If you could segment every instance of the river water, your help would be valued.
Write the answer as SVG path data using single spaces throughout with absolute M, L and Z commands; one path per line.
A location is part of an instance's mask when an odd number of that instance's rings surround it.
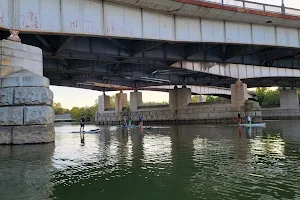
M 77 131 L 78 126 L 69 124 L 56 124 L 56 144 L 18 146 L 0 146 L 0 200 L 16 200 L 27 199 L 31 200 L 58 199 L 106 199 L 115 200 L 126 199 L 135 200 L 170 199 L 175 200 L 204 199 L 300 199 L 300 121 L 275 121 L 267 123 L 267 128 L 240 129 L 233 126 L 220 126 L 188 125 L 157 127 L 148 130 L 132 129 L 123 129 L 116 127 L 100 127 L 101 134 L 85 134 L 84 138 L 77 134 L 71 134 L 70 131 Z M 96 126 L 87 126 L 86 129 L 94 129 Z

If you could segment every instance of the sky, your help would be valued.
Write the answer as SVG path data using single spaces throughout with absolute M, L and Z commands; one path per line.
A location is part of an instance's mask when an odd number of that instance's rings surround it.
M 56 103 L 60 102 L 62 105 L 62 107 L 70 109 L 73 107 L 79 107 L 90 106 L 94 105 L 95 100 L 98 99 L 98 96 L 104 94 L 102 93 L 103 92 L 84 89 L 56 86 L 50 86 L 51 91 L 54 93 L 54 102 Z M 169 98 L 169 94 L 164 92 L 143 91 L 143 102 L 148 102 L 153 101 L 158 102 L 167 101 L 168 103 Z M 105 94 L 110 96 L 115 94 L 119 92 L 115 92 L 105 92 L 107 93 Z M 124 91 L 124 93 L 127 93 L 128 100 L 129 100 L 130 94 L 128 94 L 132 91 Z
M 50 86 L 50 89 L 53 91 L 54 95 L 54 101 L 55 103 L 60 102 L 64 108 L 68 108 L 69 109 L 75 106 L 80 107 L 89 106 L 93 105 L 96 99 L 98 99 L 98 95 L 102 95 L 102 92 L 84 89 L 73 88 L 67 87 L 54 86 Z M 146 102 L 153 101 L 158 102 L 167 101 L 169 100 L 168 93 L 158 92 L 143 91 L 143 101 Z M 300 0 L 284 0 L 285 6 L 288 7 L 295 8 L 299 8 L 300 10 Z M 249 1 L 264 3 L 277 5 L 281 5 L 281 0 L 251 0 Z M 109 95 L 113 95 L 117 93 L 118 92 L 108 92 L 105 94 Z M 128 94 L 128 98 L 130 97 L 129 92 L 124 92 Z

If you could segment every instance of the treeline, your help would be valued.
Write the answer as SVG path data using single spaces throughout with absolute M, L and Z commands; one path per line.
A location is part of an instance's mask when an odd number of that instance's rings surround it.
M 280 91 L 277 89 L 271 89 L 263 87 L 259 87 L 261 88 L 256 88 L 256 91 L 257 99 L 261 107 L 264 108 L 280 107 Z M 231 100 L 220 97 L 211 96 L 207 96 L 206 98 L 206 102 L 226 101 L 230 101 Z M 197 102 L 198 96 L 193 96 L 192 98 L 192 102 Z M 298 89 L 298 96 L 300 100 L 300 93 Z
M 259 102 L 261 107 L 264 108 L 280 107 L 280 91 L 278 89 L 274 90 L 272 90 L 267 88 L 261 87 L 263 88 L 256 88 L 256 93 L 258 101 Z
M 87 120 L 87 121 L 91 121 L 93 120 L 98 108 L 98 101 L 96 100 L 93 106 L 79 107 L 73 107 L 71 110 L 63 108 L 61 104 L 62 103 L 54 103 L 53 106 L 54 111 L 56 115 L 67 114 L 71 114 L 73 120 L 79 121 L 82 114 Z
M 222 97 L 212 96 L 208 95 L 207 97 L 206 95 L 206 102 L 214 102 L 225 101 L 230 102 L 230 100 Z M 198 101 L 199 96 L 195 95 L 193 95 L 192 98 L 192 103 L 197 103 Z

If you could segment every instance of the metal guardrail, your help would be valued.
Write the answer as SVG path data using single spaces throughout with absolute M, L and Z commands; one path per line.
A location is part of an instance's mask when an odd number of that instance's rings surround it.
M 298 9 L 287 7 L 283 4 L 282 6 L 267 4 L 256 2 L 249 1 L 245 0 L 196 0 L 198 1 L 209 2 L 218 4 L 223 5 L 233 6 L 240 7 L 246 9 L 257 10 L 266 12 L 270 12 L 284 14 L 299 16 L 300 16 L 300 9 Z

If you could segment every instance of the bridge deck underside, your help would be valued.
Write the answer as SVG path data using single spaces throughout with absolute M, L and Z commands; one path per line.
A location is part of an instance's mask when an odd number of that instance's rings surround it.
M 215 75 L 185 69 L 175 68 L 170 66 L 179 61 L 209 62 L 224 63 L 234 63 L 250 65 L 269 66 L 284 68 L 300 69 L 300 49 L 294 48 L 246 45 L 207 43 L 198 43 L 172 42 L 149 40 L 138 40 L 102 37 L 89 37 L 27 34 L 20 34 L 23 43 L 39 47 L 43 50 L 44 64 L 44 76 L 48 77 L 53 85 L 76 87 L 78 83 L 93 82 L 122 85 L 136 88 L 157 85 L 200 85 L 207 86 L 228 87 L 237 80 L 235 78 Z M 289 86 L 300 87 L 300 78 L 275 77 L 257 78 L 243 80 L 249 87 L 270 86 Z M 80 86 L 85 88 L 97 90 L 111 90 L 107 88 L 95 87 L 87 85 Z M 5 31 L 0 31 L 0 39 L 6 39 L 9 33 Z

